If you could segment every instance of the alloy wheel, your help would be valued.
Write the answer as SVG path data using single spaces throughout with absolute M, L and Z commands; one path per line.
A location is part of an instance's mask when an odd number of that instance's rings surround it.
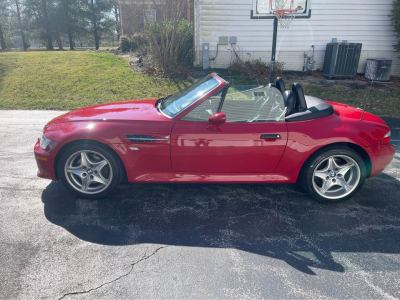
M 357 187 L 360 181 L 361 173 L 358 163 L 351 157 L 344 155 L 335 155 L 326 158 L 320 162 L 314 170 L 312 178 L 315 191 L 321 196 L 327 199 L 338 199 L 343 198 L 352 193 Z
M 85 151 L 79 151 L 72 154 L 67 160 L 64 167 L 65 176 L 69 184 L 78 191 L 85 194 L 96 194 L 100 193 L 106 189 L 112 181 L 113 175 L 113 171 L 110 162 L 101 154 L 95 151 L 89 150 Z

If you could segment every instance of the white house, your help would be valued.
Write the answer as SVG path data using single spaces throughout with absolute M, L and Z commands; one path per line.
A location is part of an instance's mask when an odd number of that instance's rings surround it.
M 356 43 L 362 43 L 362 50 L 358 73 L 365 73 L 366 59 L 371 58 L 393 59 L 392 75 L 400 75 L 399 53 L 395 52 L 393 46 L 396 40 L 389 16 L 392 8 L 392 0 L 308 0 L 312 18 L 294 19 L 289 29 L 283 29 L 279 28 L 278 32 L 276 60 L 285 63 L 285 70 L 303 70 L 304 52 L 312 53 L 312 45 L 315 45 L 315 68 L 322 69 L 326 44 L 336 37 L 338 41 L 345 40 Z M 203 43 L 209 43 L 210 66 L 214 68 L 227 68 L 235 57 L 234 51 L 244 60 L 251 60 L 260 58 L 264 61 L 270 61 L 272 44 L 273 28 L 273 19 L 252 19 L 251 14 L 257 11 L 257 1 L 263 0 L 194 0 L 195 32 L 195 66 L 202 66 L 202 49 Z M 237 37 L 237 43 L 233 50 L 232 44 L 218 46 L 218 56 L 217 47 L 220 36 Z

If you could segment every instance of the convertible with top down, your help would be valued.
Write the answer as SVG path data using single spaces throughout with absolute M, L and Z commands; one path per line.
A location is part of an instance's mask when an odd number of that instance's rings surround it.
M 170 183 L 299 183 L 315 200 L 327 203 L 341 202 L 354 196 L 362 186 L 365 180 L 378 174 L 393 160 L 395 148 L 390 142 L 390 128 L 383 120 L 361 109 L 304 95 L 301 85 L 295 82 L 290 90 L 286 90 L 282 79 L 278 78 L 275 84 L 266 86 L 235 87 L 216 74 L 211 74 L 178 93 L 161 99 L 129 101 L 103 104 L 71 111 L 52 120 L 45 126 L 42 136 L 36 144 L 34 150 L 38 168 L 38 176 L 62 182 L 68 190 L 80 196 L 91 198 L 103 197 L 113 192 L 124 178 L 129 182 Z

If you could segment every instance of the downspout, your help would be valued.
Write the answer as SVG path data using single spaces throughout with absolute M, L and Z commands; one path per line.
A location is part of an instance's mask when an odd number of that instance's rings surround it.
M 200 3 L 199 5 L 200 0 L 194 0 L 194 41 L 195 55 L 194 62 L 196 66 L 200 66 L 200 58 L 201 56 L 200 51 L 201 47 L 200 42 Z

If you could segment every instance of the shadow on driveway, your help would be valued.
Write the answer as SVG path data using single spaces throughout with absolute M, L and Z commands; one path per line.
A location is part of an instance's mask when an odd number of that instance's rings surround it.
M 351 269 L 375 271 L 400 270 L 400 265 L 382 254 L 400 254 L 400 182 L 389 175 L 381 174 L 376 177 L 368 180 L 362 190 L 350 201 L 336 205 L 323 205 L 313 202 L 297 185 L 241 184 L 236 185 L 208 184 L 139 184 L 122 186 L 112 197 L 100 200 L 87 200 L 76 198 L 67 192 L 59 182 L 52 182 L 44 191 L 42 195 L 45 215 L 49 221 L 64 228 L 80 239 L 90 242 L 107 245 L 127 245 L 150 243 L 192 247 L 232 248 L 282 260 L 297 270 L 309 274 L 315 274 L 311 267 L 341 272 Z

